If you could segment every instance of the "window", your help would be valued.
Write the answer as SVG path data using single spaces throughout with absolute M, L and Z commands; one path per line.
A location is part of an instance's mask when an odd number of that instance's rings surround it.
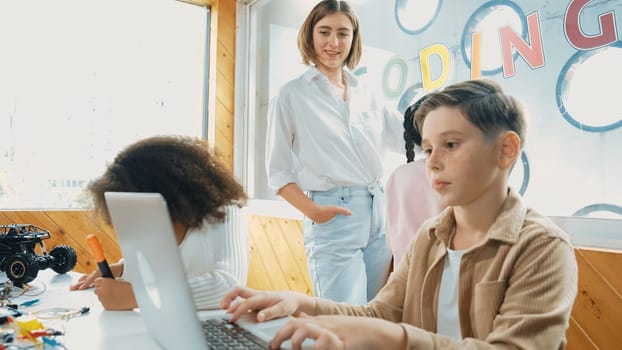
M 100 174 L 120 149 L 139 139 L 156 134 L 181 134 L 198 137 L 204 135 L 205 115 L 204 98 L 209 17 L 209 9 L 169 0 L 79 0 L 31 1 L 12 0 L 0 2 L 0 43 L 2 50 L 0 65 L 0 209 L 80 208 L 86 205 L 83 188 L 90 180 Z
M 475 32 L 481 33 L 479 68 L 483 76 L 500 82 L 507 92 L 521 99 L 526 107 L 529 126 L 525 148 L 510 177 L 510 185 L 524 196 L 526 203 L 546 215 L 582 215 L 619 218 L 622 214 L 622 187 L 618 185 L 622 174 L 620 159 L 622 123 L 616 101 L 617 85 L 622 74 L 620 39 L 611 18 L 622 1 L 614 0 L 585 4 L 576 1 L 536 3 L 493 0 L 483 3 L 466 1 L 456 2 L 436 0 L 423 5 L 416 1 L 359 0 L 351 2 L 359 17 L 364 46 L 362 62 L 355 71 L 376 87 L 389 105 L 401 111 L 424 94 L 425 83 L 438 82 L 435 88 L 471 78 L 471 41 Z M 258 0 L 245 7 L 246 15 L 240 18 L 242 54 L 236 56 L 244 72 L 238 71 L 237 86 L 246 85 L 245 95 L 237 105 L 236 118 L 242 118 L 247 137 L 244 160 L 246 185 L 252 197 L 267 200 L 276 198 L 267 187 L 264 160 L 265 127 L 268 103 L 282 84 L 304 71 L 296 45 L 296 34 L 307 13 L 318 1 Z M 401 153 L 386 158 L 385 177 L 396 165 L 406 161 Z M 512 74 L 504 74 L 505 66 L 511 65 Z M 574 46 L 581 42 L 581 50 Z

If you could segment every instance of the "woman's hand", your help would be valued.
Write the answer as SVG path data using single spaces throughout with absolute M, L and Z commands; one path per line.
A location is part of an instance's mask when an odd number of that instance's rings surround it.
M 331 205 L 316 205 L 311 216 L 310 214 L 309 217 L 314 223 L 321 224 L 327 222 L 332 219 L 337 215 L 351 216 L 352 212 L 347 208 Z
M 314 313 L 315 303 L 314 299 L 304 294 L 290 291 L 278 292 L 267 292 L 254 290 L 244 287 L 238 286 L 229 291 L 223 298 L 220 305 L 222 309 L 226 309 L 228 313 L 232 314 L 231 320 L 235 322 L 244 314 L 253 311 L 257 311 L 257 321 L 261 322 L 272 319 L 292 315 L 297 315 L 299 312 Z
M 89 274 L 85 274 L 80 277 L 76 283 L 70 286 L 70 290 L 83 290 L 92 287 L 96 279 L 102 277 L 101 273 L 98 268 Z M 110 268 L 112 272 L 115 277 L 120 277 L 123 271 L 124 266 L 122 262 L 118 262 L 113 264 L 110 264 Z
M 326 223 L 337 215 L 351 216 L 352 212 L 348 209 L 343 207 L 332 205 L 320 205 L 311 200 L 296 183 L 288 183 L 279 190 L 278 194 L 300 211 L 306 216 L 314 222 L 319 224 Z
M 130 282 L 122 279 L 98 278 L 94 282 L 94 292 L 98 297 L 105 310 L 130 310 L 136 308 L 137 304 L 133 290 Z
M 306 338 L 314 339 L 314 349 L 340 350 L 369 349 L 402 349 L 406 347 L 406 334 L 398 324 L 381 319 L 362 317 L 326 315 L 313 317 L 302 313 L 299 317 L 291 318 L 289 322 L 278 331 L 270 344 L 270 348 L 278 350 L 284 341 L 290 340 L 294 349 L 299 349 Z

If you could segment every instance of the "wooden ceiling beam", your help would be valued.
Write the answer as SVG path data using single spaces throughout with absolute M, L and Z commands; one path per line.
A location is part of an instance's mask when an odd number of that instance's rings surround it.
M 178 1 L 187 3 L 200 6 L 210 6 L 212 5 L 214 1 L 218 1 L 216 0 L 176 0 Z

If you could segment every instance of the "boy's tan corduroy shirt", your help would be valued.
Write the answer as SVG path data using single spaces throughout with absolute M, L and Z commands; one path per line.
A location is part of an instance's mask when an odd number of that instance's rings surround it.
M 408 253 L 384 287 L 367 306 L 354 306 L 316 298 L 316 314 L 340 314 L 375 317 L 401 323 L 408 337 L 408 349 L 524 349 L 531 350 L 564 349 L 566 344 L 565 335 L 577 290 L 578 276 L 574 251 L 566 234 L 549 219 L 525 207 L 519 195 L 510 189 L 503 209 L 491 227 L 485 240 L 463 254 L 460 267 L 458 303 L 462 341 L 457 341 L 449 337 L 436 334 L 437 302 L 447 243 L 455 222 L 452 208 L 448 208 L 438 216 L 424 223 L 415 241 L 411 243 Z

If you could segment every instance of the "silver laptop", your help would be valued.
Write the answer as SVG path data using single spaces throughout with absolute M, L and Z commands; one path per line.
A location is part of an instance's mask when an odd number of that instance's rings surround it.
M 124 278 L 131 282 L 140 311 L 150 335 L 164 349 L 224 349 L 229 347 L 212 343 L 206 338 L 215 337 L 215 331 L 205 329 L 206 325 L 211 323 L 213 327 L 233 327 L 222 320 L 228 318 L 227 314 L 220 310 L 197 312 L 188 286 L 185 272 L 176 243 L 172 224 L 164 198 L 158 193 L 134 193 L 106 192 L 105 197 L 112 223 L 120 244 L 125 263 Z M 244 348 L 265 348 L 276 332 L 287 320 L 286 318 L 259 323 L 250 315 L 236 323 L 243 331 L 263 344 L 256 346 L 244 346 Z M 302 348 L 309 348 L 314 343 L 308 339 Z M 291 348 L 291 344 L 287 341 L 282 348 Z

